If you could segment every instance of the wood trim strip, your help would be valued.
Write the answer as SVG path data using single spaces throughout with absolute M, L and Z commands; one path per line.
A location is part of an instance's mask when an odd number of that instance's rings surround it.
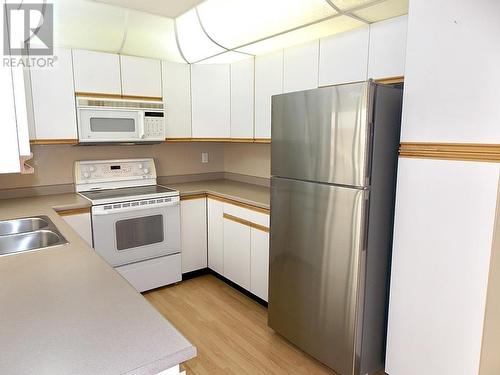
M 260 207 L 238 201 L 215 195 L 211 193 L 207 193 L 207 198 L 213 199 L 224 203 L 228 203 L 237 206 L 244 208 L 261 213 L 268 214 L 270 214 L 270 210 L 267 208 Z
M 32 139 L 31 141 L 30 139 L 30 144 L 35 145 L 60 145 L 65 144 L 74 145 L 78 144 L 78 140 L 76 139 Z
M 412 158 L 433 159 L 470 161 L 495 162 L 500 162 L 500 144 L 485 144 L 463 143 L 441 143 L 419 142 L 403 142 L 400 146 L 399 154 L 401 157 Z
M 390 77 L 378 79 L 375 80 L 376 83 L 385 84 L 391 84 L 400 83 L 404 83 L 404 76 L 397 76 L 393 77 Z
M 67 209 L 59 210 L 55 211 L 61 216 L 68 216 L 81 214 L 90 213 L 90 207 L 83 207 L 81 208 Z
M 223 217 L 223 218 L 227 219 L 255 229 L 269 233 L 269 228 L 264 226 L 235 216 L 225 213 L 224 212 Z
M 254 143 L 262 143 L 266 144 L 271 143 L 271 139 L 269 138 L 256 138 L 255 140 L 254 138 Z
M 75 96 L 86 97 L 104 98 L 111 99 L 121 99 L 138 100 L 163 101 L 162 97 L 141 96 L 135 95 L 130 95 L 112 94 L 100 93 L 80 92 L 75 92 Z
M 181 195 L 180 200 L 183 201 L 198 199 L 203 199 L 207 198 L 207 194 L 205 193 L 200 193 L 196 194 L 186 195 Z

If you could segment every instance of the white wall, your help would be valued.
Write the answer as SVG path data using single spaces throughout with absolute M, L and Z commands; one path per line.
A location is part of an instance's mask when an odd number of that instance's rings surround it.
M 500 143 L 500 8 L 500 1 L 490 0 L 469 1 L 465 0 L 416 0 L 410 2 L 405 73 L 405 94 L 402 136 L 402 141 L 411 141 Z
M 500 169 L 500 163 L 412 159 L 401 158 L 399 167 L 392 268 L 386 370 L 390 375 L 477 375 L 479 371 L 493 230 Z M 500 1 L 483 0 L 471 2 L 467 0 L 410 0 L 406 59 L 402 135 L 402 142 L 500 143 L 500 73 Z

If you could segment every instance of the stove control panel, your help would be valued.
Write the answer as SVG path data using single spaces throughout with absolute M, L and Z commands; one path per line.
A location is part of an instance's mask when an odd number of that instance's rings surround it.
M 154 161 L 151 157 L 146 159 L 131 159 L 80 161 L 75 162 L 75 185 L 102 183 L 107 183 L 111 184 L 116 183 L 125 186 L 125 182 L 131 182 L 141 180 L 156 180 L 156 171 Z

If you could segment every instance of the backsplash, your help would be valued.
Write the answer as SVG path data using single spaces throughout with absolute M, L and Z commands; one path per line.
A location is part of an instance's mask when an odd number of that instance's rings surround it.
M 75 160 L 110 159 L 151 157 L 155 159 L 158 177 L 203 174 L 213 174 L 219 172 L 225 172 L 265 178 L 269 178 L 270 172 L 270 144 L 229 144 L 205 142 L 187 142 L 185 143 L 165 143 L 154 145 L 113 146 L 82 146 L 60 145 L 43 145 L 31 146 L 35 158 L 29 162 L 35 166 L 35 173 L 31 175 L 8 174 L 0 175 L 0 189 L 35 187 L 54 185 L 65 185 L 73 183 L 73 165 Z M 201 163 L 201 152 L 209 152 L 209 163 Z M 62 188 L 64 192 L 68 188 Z

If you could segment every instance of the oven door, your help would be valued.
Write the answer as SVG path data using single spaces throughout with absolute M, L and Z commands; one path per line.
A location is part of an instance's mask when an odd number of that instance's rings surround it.
M 180 253 L 180 206 L 179 197 L 170 197 L 170 198 L 125 202 L 117 204 L 101 205 L 92 207 L 92 221 L 94 244 L 95 249 L 111 266 L 118 266 L 172 254 Z
M 140 140 L 144 137 L 144 112 L 139 110 L 108 109 L 94 108 L 78 108 L 78 118 L 79 140 L 81 143 L 90 142 L 134 142 Z

